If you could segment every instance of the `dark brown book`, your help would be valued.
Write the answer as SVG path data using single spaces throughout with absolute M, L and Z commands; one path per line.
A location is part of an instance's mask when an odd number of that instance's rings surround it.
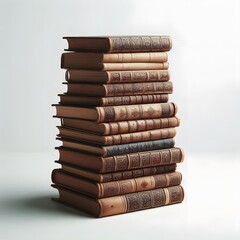
M 182 177 L 181 173 L 177 172 L 168 173 L 142 177 L 110 182 L 104 183 L 98 183 L 87 180 L 83 178 L 72 175 L 65 172 L 60 169 L 54 169 L 52 172 L 52 182 L 58 185 L 64 186 L 66 187 L 87 195 L 94 198 L 101 198 L 114 196 L 121 195 L 129 193 L 138 192 L 160 188 L 178 185 L 182 184 L 181 183 Z
M 170 74 L 168 70 L 150 70 L 128 71 L 94 71 L 86 70 L 68 69 L 66 72 L 65 77 L 66 81 L 76 83 L 76 82 L 85 83 L 121 83 L 142 82 L 147 82 L 166 81 L 170 80 Z
M 62 146 L 68 148 L 75 150 L 87 152 L 88 153 L 106 157 L 117 155 L 146 151 L 158 150 L 160 149 L 169 148 L 173 147 L 175 143 L 173 138 L 172 140 L 172 138 L 141 142 L 133 143 L 121 144 L 104 146 L 100 145 L 95 145 L 92 143 L 81 142 L 77 140 L 70 139 L 64 138 L 56 138 L 61 141 L 62 141 Z
M 100 183 L 106 182 L 117 181 L 127 179 L 140 177 L 153 175 L 170 172 L 174 172 L 176 169 L 176 164 L 165 165 L 161 166 L 138 169 L 137 169 L 125 171 L 117 172 L 102 174 L 82 168 L 73 165 L 58 161 L 54 161 L 57 163 L 61 164 L 62 168 L 62 170 L 66 172 L 74 175 L 79 176 L 94 182 L 102 182 Z
M 111 52 L 162 52 L 169 51 L 172 47 L 172 39 L 168 36 L 107 36 L 105 37 L 64 37 L 68 42 L 68 51 L 92 52 L 106 52 L 104 53 Z
M 176 115 L 177 111 L 177 105 L 174 103 L 154 103 L 152 104 L 125 105 L 117 106 L 111 106 L 90 108 L 86 108 L 75 106 L 69 106 L 55 105 L 56 109 L 56 116 L 59 117 L 74 118 L 95 121 L 99 123 L 104 122 L 113 122 L 129 120 L 152 119 L 157 118 L 172 117 Z
M 82 96 L 106 97 L 117 96 L 126 96 L 146 94 L 171 94 L 173 90 L 173 86 L 172 82 L 169 81 L 165 82 L 157 82 L 133 83 L 111 84 L 91 84 L 69 83 L 63 83 L 67 85 L 67 94 L 74 95 L 78 94 Z
M 59 137 L 77 140 L 94 144 L 105 145 L 110 145 L 123 144 L 130 143 L 147 141 L 171 138 L 175 137 L 176 133 L 176 132 L 175 128 L 168 128 L 151 130 L 131 133 L 120 134 L 104 136 L 105 135 L 97 135 L 93 133 L 84 131 L 79 131 L 78 129 L 74 129 L 58 126 L 59 133 L 57 136 Z
M 101 123 L 97 123 L 92 121 L 88 121 L 79 119 L 67 118 L 61 118 L 62 124 L 62 126 L 71 128 L 75 128 L 80 130 L 87 131 L 102 135 L 109 135 L 118 134 L 131 133 L 141 131 L 142 131 L 165 128 L 176 127 L 180 125 L 180 119 L 176 117 L 172 117 L 168 118 L 164 118 L 148 119 L 139 120 L 123 121 L 117 122 Z
M 61 147 L 57 148 L 59 152 L 59 161 L 65 163 L 74 165 L 80 167 L 93 170 L 93 171 L 101 173 L 109 173 L 121 171 L 138 169 L 142 168 L 173 164 L 182 162 L 184 159 L 183 149 L 179 148 L 173 148 L 157 150 L 118 155 L 110 157 L 103 157 L 89 154 Z
M 107 97 L 90 97 L 75 95 L 59 94 L 60 100 L 59 104 L 64 105 L 72 105 L 96 107 L 99 106 L 108 106 L 129 105 L 138 104 L 157 103 L 163 103 L 167 102 L 169 98 L 167 94 L 142 95 L 128 96 Z
M 141 210 L 152 208 L 159 207 L 172 204 L 181 203 L 184 198 L 184 189 L 180 186 L 174 186 L 166 188 L 161 188 L 147 191 L 125 194 L 125 195 L 96 199 L 91 198 L 72 190 L 70 190 L 61 186 L 51 185 L 59 191 L 59 198 L 54 200 L 58 201 L 68 206 L 76 208 L 80 210 L 88 213 L 96 217 L 103 217 L 131 212 Z

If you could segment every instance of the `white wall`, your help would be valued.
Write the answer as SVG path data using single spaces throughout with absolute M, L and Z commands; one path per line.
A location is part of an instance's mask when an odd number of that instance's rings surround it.
M 58 101 L 57 94 L 63 92 L 65 88 L 60 84 L 64 79 L 64 71 L 60 69 L 60 56 L 66 44 L 61 38 L 67 35 L 129 35 L 168 34 L 173 37 L 174 47 L 170 54 L 171 74 L 175 87 L 175 91 L 171 99 L 179 104 L 179 116 L 182 120 L 182 125 L 178 130 L 177 144 L 189 152 L 237 152 L 239 145 L 239 124 L 240 116 L 238 104 L 240 100 L 240 1 L 236 0 L 204 0 L 200 1 L 174 0 L 129 0 L 119 1 L 104 0 L 100 1 L 94 0 L 81 1 L 77 0 L 62 1 L 58 0 L 18 0 L 0 0 L 0 54 L 1 88 L 0 101 L 1 115 L 0 126 L 1 130 L 0 147 L 1 151 L 53 151 L 53 147 L 58 144 L 55 139 L 57 120 L 52 119 L 55 110 L 50 105 Z

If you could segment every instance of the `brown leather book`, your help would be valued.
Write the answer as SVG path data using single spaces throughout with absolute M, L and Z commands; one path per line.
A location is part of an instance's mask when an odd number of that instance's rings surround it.
M 177 105 L 174 103 L 154 103 L 152 104 L 126 105 L 116 106 L 111 106 L 90 108 L 86 108 L 75 106 L 70 106 L 54 105 L 56 108 L 56 116 L 59 117 L 74 118 L 95 121 L 99 123 L 104 122 L 113 122 L 129 120 L 150 119 L 158 118 L 171 117 L 175 116 L 177 112 Z
M 63 60 L 61 64 L 61 68 L 66 69 L 70 68 L 73 69 L 93 70 L 106 71 L 118 71 L 137 70 L 166 70 L 169 68 L 169 64 L 168 62 L 160 63 L 105 63 L 95 64 L 90 62 L 89 64 L 85 64 L 75 63 L 68 62 Z
M 128 71 L 98 71 L 84 70 L 68 69 L 66 72 L 65 77 L 66 81 L 76 83 L 76 82 L 85 83 L 121 83 L 142 82 L 147 82 L 166 81 L 170 80 L 170 74 L 168 70 L 150 70 Z
M 74 175 L 79 176 L 94 182 L 99 182 L 99 183 L 115 181 L 146 176 L 154 175 L 169 172 L 174 172 L 176 169 L 176 164 L 165 165 L 154 167 L 144 168 L 125 171 L 117 172 L 102 174 L 86 169 L 59 161 L 54 161 L 57 163 L 61 164 L 62 168 L 63 171 Z
M 167 102 L 169 98 L 167 94 L 142 95 L 128 96 L 107 97 L 88 97 L 84 96 L 84 97 L 76 95 L 60 94 L 59 93 L 60 100 L 59 104 L 64 105 L 70 105 L 89 106 L 93 107 L 102 106 L 108 106 L 129 105 L 137 104 L 158 103 L 162 103 Z
M 57 135 L 58 137 L 72 139 L 90 143 L 92 144 L 109 145 L 124 144 L 129 143 L 146 141 L 163 139 L 175 137 L 176 133 L 176 132 L 175 128 L 154 129 L 154 130 L 143 131 L 131 133 L 120 134 L 104 136 L 105 135 L 97 135 L 90 132 L 82 131 L 77 130 L 79 129 L 74 129 L 58 126 L 59 134 Z
M 133 83 L 111 84 L 89 84 L 67 83 L 63 83 L 67 85 L 67 94 L 72 94 L 74 95 L 79 94 L 82 96 L 93 96 L 102 97 L 119 96 L 123 96 L 147 94 L 171 94 L 173 90 L 173 86 L 172 82 L 168 81 L 166 82 L 153 82 L 137 83 Z
M 181 184 L 182 177 L 181 173 L 177 172 L 168 173 L 142 177 L 110 182 L 104 183 L 98 183 L 92 182 L 83 178 L 72 175 L 65 172 L 60 169 L 54 169 L 52 172 L 52 182 L 59 185 L 66 187 L 95 198 L 101 198 L 115 196 L 130 193 L 143 191 L 172 186 L 179 185 Z
M 72 52 L 70 53 L 63 53 L 61 57 L 61 67 L 63 68 L 82 69 L 99 69 L 100 66 L 105 66 L 105 63 L 162 63 L 167 62 L 168 58 L 168 56 L 166 52 L 159 52 L 137 53 L 90 53 L 76 52 Z
M 138 152 L 143 151 L 149 151 L 156 150 L 173 147 L 175 143 L 173 138 L 156 140 L 139 142 L 133 143 L 121 144 L 104 146 L 100 145 L 94 145 L 89 142 L 90 143 L 82 142 L 76 140 L 64 138 L 56 138 L 61 141 L 62 141 L 62 146 L 68 148 L 75 150 L 87 152 L 88 153 L 97 155 L 105 157 L 110 156 L 125 154 Z
M 54 200 L 64 204 L 80 210 L 90 214 L 96 217 L 103 217 L 131 212 L 141 210 L 152 208 L 159 207 L 172 204 L 181 203 L 184 198 L 184 192 L 183 188 L 179 185 L 165 188 L 161 188 L 147 191 L 125 194 L 125 195 L 96 199 L 91 198 L 72 190 L 70 190 L 61 186 L 51 185 L 59 191 L 59 198 Z
M 119 155 L 108 157 L 103 157 L 95 155 L 88 154 L 83 152 L 76 151 L 62 147 L 58 148 L 59 153 L 59 161 L 65 163 L 92 170 L 93 171 L 101 173 L 106 173 L 138 169 L 142 168 L 173 164 L 182 162 L 184 159 L 184 154 L 182 148 L 173 148 L 165 149 L 150 151 L 141 152 Z
M 103 52 L 107 53 L 108 52 L 162 52 L 169 51 L 172 47 L 172 39 L 168 36 L 108 36 L 104 37 L 62 37 L 68 41 L 68 49 L 64 49 L 70 51 L 91 52 Z
M 104 123 L 97 123 L 92 121 L 88 121 L 79 119 L 67 118 L 61 118 L 62 126 L 66 127 L 79 129 L 85 131 L 87 131 L 102 135 L 109 135 L 118 134 L 131 133 L 141 131 L 151 130 L 156 129 L 176 127 L 180 125 L 180 119 L 176 117 L 171 117 L 167 118 L 163 118 L 149 119 L 138 120 L 124 121 Z

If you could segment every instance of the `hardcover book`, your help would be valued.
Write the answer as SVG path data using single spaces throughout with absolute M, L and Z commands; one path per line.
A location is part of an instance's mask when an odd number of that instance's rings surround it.
M 98 97 L 102 97 L 127 96 L 145 94 L 171 94 L 173 90 L 173 86 L 172 82 L 168 81 L 166 82 L 148 82 L 143 83 L 141 82 L 137 83 L 133 83 L 111 84 L 88 84 L 68 83 L 64 83 L 67 87 L 67 94 L 74 95 L 89 96 Z
M 184 158 L 184 151 L 180 148 L 171 148 L 158 150 L 148 151 L 133 153 L 119 155 L 108 157 L 104 157 L 83 152 L 68 148 L 58 147 L 59 155 L 59 161 L 65 163 L 88 169 L 96 172 L 103 173 L 109 173 L 121 171 L 138 169 L 142 168 L 159 166 L 166 165 L 183 162 Z
M 180 186 L 175 186 L 164 188 L 162 188 L 146 191 L 126 194 L 124 195 L 110 197 L 97 199 L 91 198 L 78 192 L 71 190 L 59 185 L 51 185 L 58 190 L 59 194 L 59 198 L 55 199 L 57 201 L 90 214 L 96 217 L 104 217 L 119 214 L 152 208 L 159 207 L 172 204 L 181 203 L 184 197 L 184 189 Z
M 87 108 L 76 106 L 72 106 L 54 105 L 56 108 L 56 116 L 62 118 L 66 117 L 67 118 L 74 118 L 95 121 L 99 123 L 106 122 L 113 122 L 129 120 L 149 119 L 170 117 L 174 117 L 177 112 L 177 105 L 174 103 L 155 103 L 151 104 L 126 105 L 116 106 L 109 106 L 103 107 Z
M 177 172 L 168 173 L 142 177 L 123 180 L 117 181 L 113 181 L 105 183 L 95 183 L 80 177 L 75 176 L 65 172 L 60 169 L 54 169 L 52 173 L 52 182 L 58 185 L 64 186 L 67 188 L 74 189 L 74 190 L 87 195 L 94 198 L 101 198 L 114 196 L 121 195 L 129 193 L 138 192 L 160 188 L 178 185 L 181 183 L 182 177 L 181 173 Z
M 124 154 L 139 152 L 145 151 L 149 151 L 162 149 L 169 148 L 173 147 L 175 143 L 173 138 L 164 139 L 134 143 L 122 144 L 110 145 L 106 146 L 83 142 L 71 139 L 63 138 L 57 138 L 58 140 L 62 141 L 62 146 L 68 148 L 75 150 L 81 151 L 105 157 L 114 156 Z
M 61 169 L 65 172 L 90 180 L 90 181 L 102 183 L 105 182 L 117 181 L 127 179 L 146 176 L 154 175 L 162 173 L 173 172 L 176 170 L 176 164 L 163 165 L 161 166 L 144 168 L 131 170 L 116 172 L 102 174 L 92 171 L 88 169 L 79 167 L 74 165 L 65 163 L 60 161 L 54 161 L 57 163 L 61 164 L 62 168 Z
M 65 80 L 68 82 L 77 83 L 75 82 L 82 83 L 118 83 L 149 82 L 166 81 L 170 80 L 170 74 L 168 70 L 141 70 L 135 71 L 137 70 L 127 71 L 96 71 L 86 70 L 72 69 L 68 69 L 65 74 Z
M 108 106 L 129 105 L 141 104 L 154 103 L 163 103 L 167 102 L 169 98 L 167 94 L 162 94 L 140 95 L 124 96 L 108 97 L 92 97 L 75 95 L 63 94 L 59 94 L 60 100 L 59 104 L 62 105 L 77 105 L 87 107 Z
M 111 36 L 107 37 L 64 37 L 68 42 L 68 48 L 64 49 L 69 51 L 92 52 L 101 52 L 105 53 L 110 52 L 108 53 L 115 52 L 130 52 L 128 53 L 135 52 L 162 52 L 169 51 L 172 47 L 172 39 L 168 36 Z
M 84 131 L 80 131 L 76 129 L 67 128 L 60 126 L 58 126 L 59 133 L 57 136 L 62 138 L 66 138 L 76 140 L 82 141 L 83 142 L 101 145 L 113 145 L 130 143 L 141 142 L 157 140 L 175 137 L 176 133 L 176 132 L 175 128 L 167 128 L 144 131 L 143 131 L 132 133 L 119 134 L 106 136 L 93 134 L 94 133 Z
M 180 125 L 180 119 L 176 117 L 147 119 L 137 120 L 124 121 L 103 123 L 98 123 L 91 121 L 82 120 L 82 119 L 67 118 L 63 117 L 65 118 L 61 118 L 62 126 L 64 127 L 73 128 L 94 133 L 98 134 L 99 135 L 109 135 L 129 133 L 158 129 L 176 127 Z

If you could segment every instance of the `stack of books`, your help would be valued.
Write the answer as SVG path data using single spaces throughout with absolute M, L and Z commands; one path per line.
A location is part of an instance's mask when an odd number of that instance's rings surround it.
M 56 117 L 61 118 L 61 126 L 58 126 L 59 133 L 56 138 L 62 142 L 62 146 L 58 147 L 59 158 L 56 162 L 60 164 L 61 168 L 53 170 L 52 175 L 53 187 L 59 191 L 59 196 L 56 200 L 69 206 L 74 207 L 98 217 L 102 217 L 183 202 L 184 192 L 181 183 L 182 177 L 181 173 L 176 171 L 176 164 L 182 162 L 184 157 L 183 150 L 175 145 L 176 128 L 180 122 L 176 116 L 177 110 L 177 104 L 168 101 L 173 88 L 169 72 L 168 53 L 173 45 L 170 36 L 123 36 L 121 37 L 66 37 L 68 44 L 67 52 L 63 53 L 61 59 L 61 67 L 66 70 L 66 80 L 67 92 L 59 95 L 61 101 L 56 106 Z

